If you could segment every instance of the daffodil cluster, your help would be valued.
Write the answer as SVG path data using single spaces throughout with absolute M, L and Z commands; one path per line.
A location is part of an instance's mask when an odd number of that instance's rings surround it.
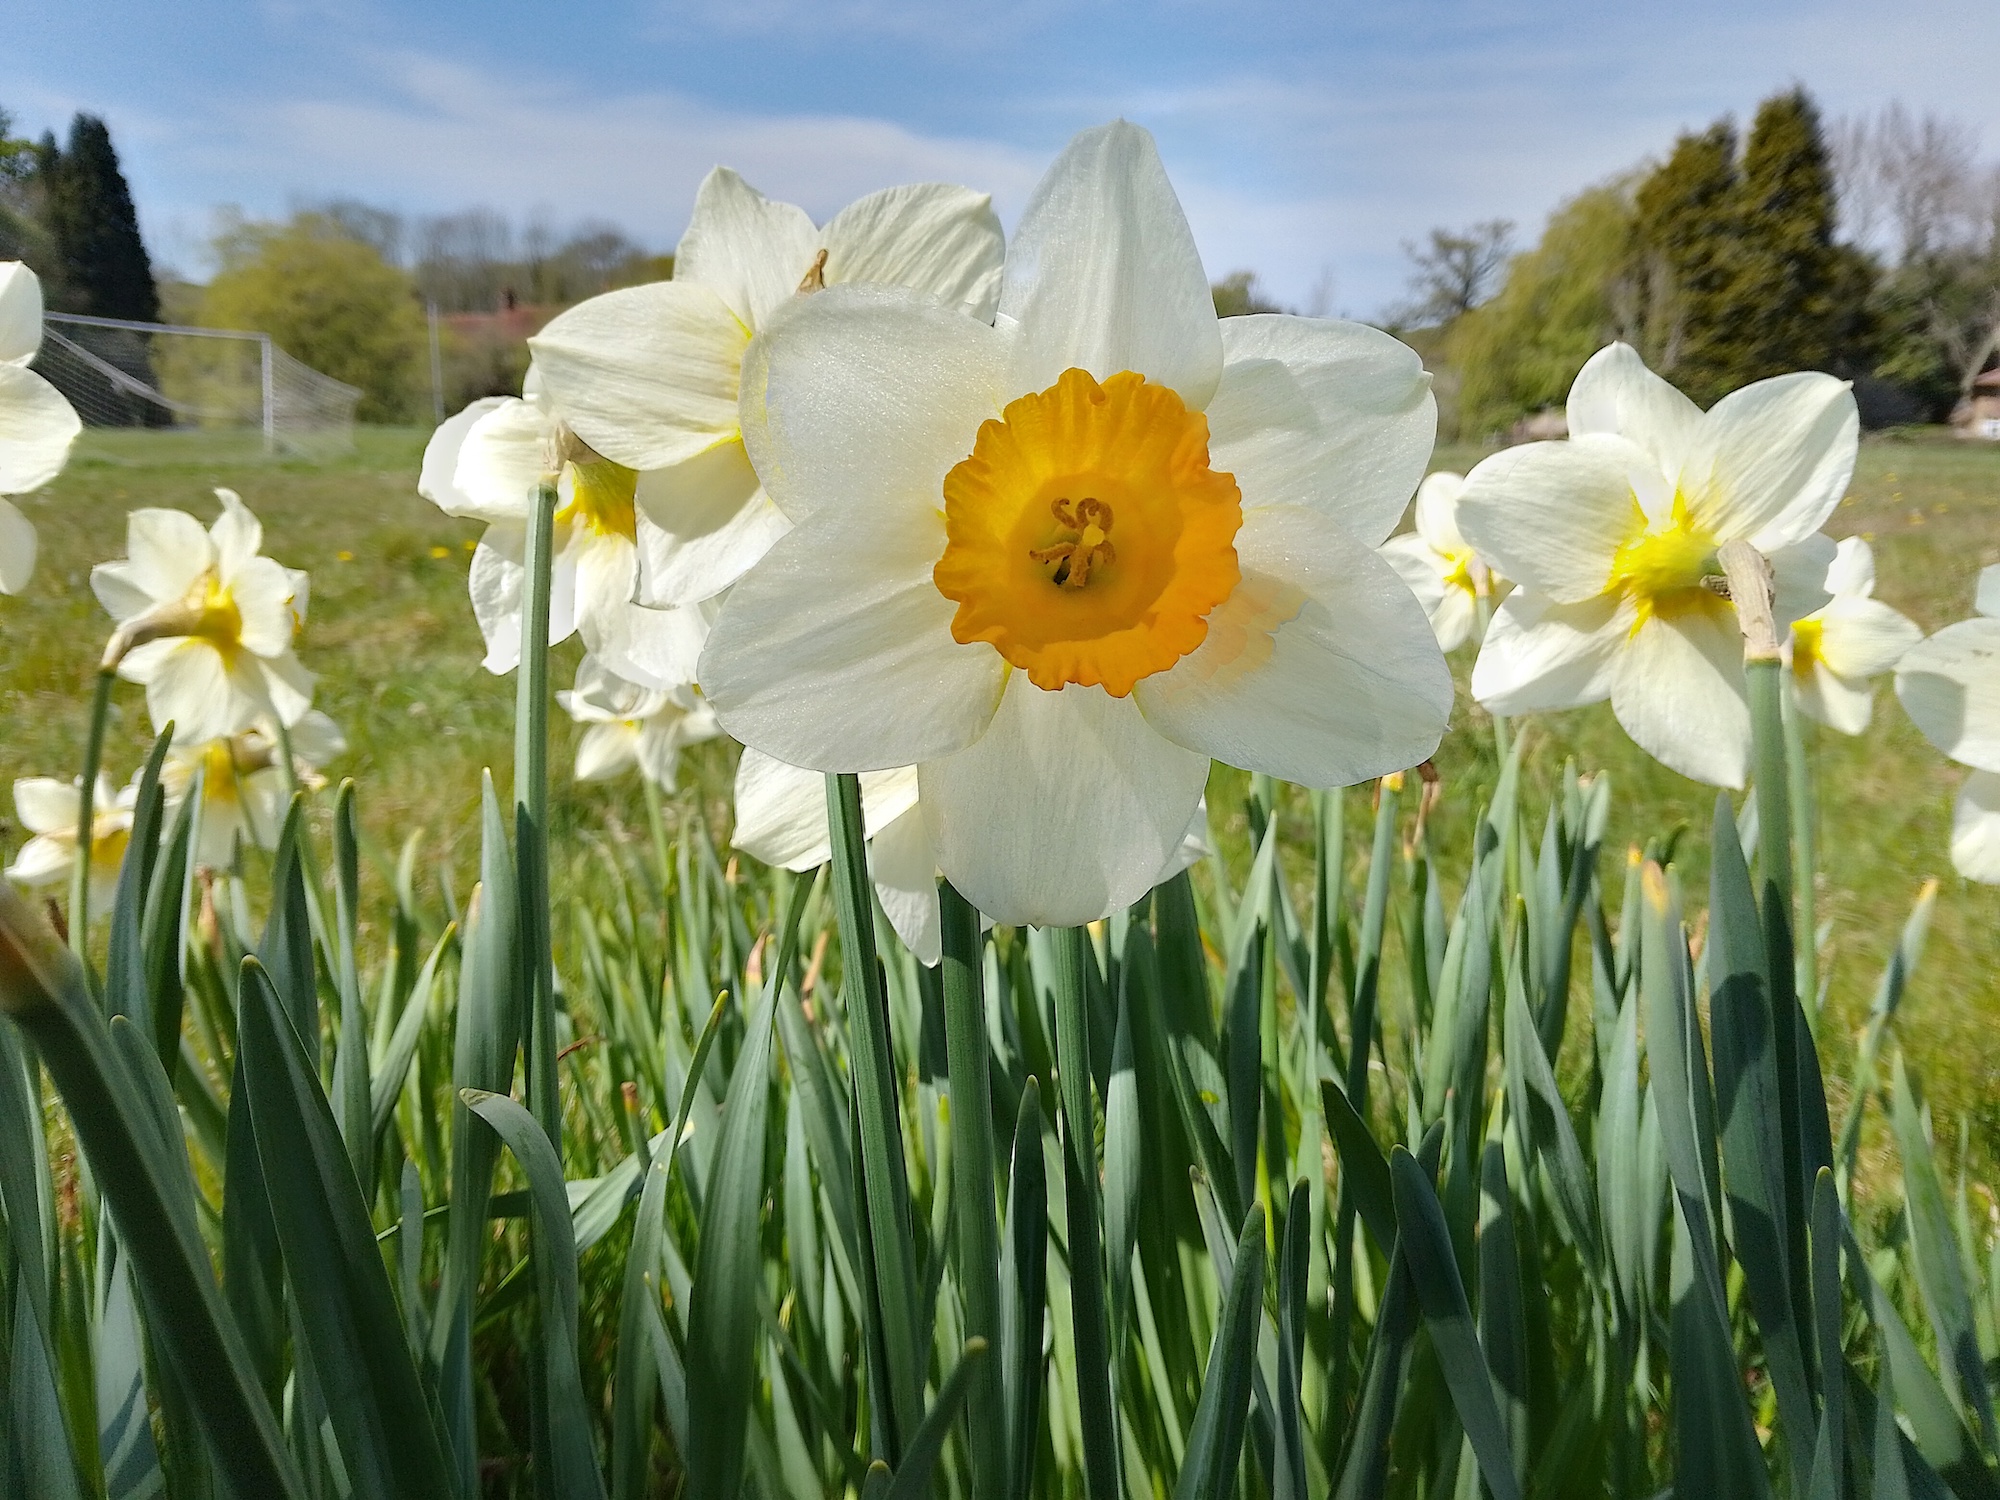
M 1895 690 L 1911 720 L 1942 753 L 1971 769 L 1957 797 L 1951 839 L 1952 859 L 1962 875 L 1989 883 L 2000 883 L 2000 564 L 1981 572 L 1976 597 L 1977 616 L 1950 626 L 1909 649 L 1896 668 Z

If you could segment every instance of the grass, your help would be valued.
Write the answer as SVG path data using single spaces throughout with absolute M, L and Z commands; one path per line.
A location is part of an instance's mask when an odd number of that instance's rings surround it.
M 511 752 L 512 682 L 483 672 L 479 637 L 465 597 L 465 567 L 479 527 L 441 515 L 414 492 L 424 433 L 414 429 L 361 429 L 354 454 L 325 464 L 278 461 L 197 435 L 90 431 L 58 483 L 19 502 L 41 532 L 42 562 L 26 596 L 0 602 L 0 784 L 31 774 L 71 774 L 80 759 L 89 676 L 109 624 L 87 588 L 91 564 L 123 555 L 125 512 L 146 505 L 178 507 L 212 519 L 216 486 L 235 488 L 264 522 L 268 553 L 313 575 L 312 609 L 300 656 L 321 678 L 318 702 L 347 731 L 353 750 L 329 772 L 358 781 L 365 837 L 387 858 L 416 830 L 462 894 L 471 882 L 479 769 L 492 766 L 504 792 Z M 1923 741 L 1883 687 L 1873 727 L 1857 740 L 1822 733 L 1815 748 L 1821 820 L 1821 920 L 1830 922 L 1828 1012 L 1822 1031 L 1835 1077 L 1919 884 L 1930 876 L 1943 880 L 1929 948 L 1908 997 L 1918 1065 L 1942 1118 L 1968 1119 L 1986 1178 L 2000 1144 L 2000 1050 L 1988 1042 L 2000 1011 L 2000 891 L 1958 880 L 1946 854 L 1951 800 L 1961 774 Z M 2000 560 L 2000 450 L 1917 436 L 1870 439 L 1831 532 L 1869 536 L 1877 550 L 1879 594 L 1931 631 L 1969 614 L 1978 569 Z M 1650 762 L 1601 707 L 1524 722 L 1528 813 L 1538 820 L 1567 757 L 1614 780 L 1613 849 L 1686 824 L 1704 847 L 1714 793 Z M 1497 773 L 1489 723 L 1462 693 L 1453 731 L 1436 759 L 1448 789 L 1433 829 L 1454 867 L 1476 809 Z M 640 833 L 646 820 L 635 783 L 583 788 L 567 778 L 575 731 L 554 715 L 552 826 L 558 849 L 581 850 L 580 832 Z M 140 690 L 120 687 L 105 758 L 114 780 L 130 774 L 150 739 Z M 1218 770 L 1210 799 L 1226 852 L 1243 856 L 1241 777 Z M 689 758 L 698 800 L 718 817 L 731 763 L 725 747 Z M 1463 470 L 1480 458 L 1478 450 L 1441 450 L 1435 465 Z M 560 649 L 553 680 L 565 686 L 579 653 L 575 641 Z M 0 847 L 10 855 L 20 838 L 0 805 Z M 1685 873 L 1693 893 L 1706 873 L 1695 863 Z M 1453 662 L 1463 683 L 1470 651 Z

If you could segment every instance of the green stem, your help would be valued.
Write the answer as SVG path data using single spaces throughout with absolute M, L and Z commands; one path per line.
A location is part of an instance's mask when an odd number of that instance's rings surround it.
M 642 786 L 652 844 L 658 872 L 660 897 L 664 908 L 671 885 L 672 871 L 670 847 L 665 824 L 662 790 L 650 777 L 642 775 Z
M 1113 1500 L 1119 1496 L 1117 1418 L 1111 1391 L 1112 1365 L 1101 1246 L 1102 1230 L 1088 1026 L 1088 966 L 1095 962 L 1088 928 L 1072 927 L 1052 930 L 1055 965 L 1056 1064 L 1065 1165 L 1074 1343 L 1088 1500 Z
M 888 1023 L 887 1000 L 874 940 L 874 910 L 865 852 L 865 832 L 858 776 L 829 774 L 827 786 L 833 884 L 842 958 L 842 989 L 850 1030 L 850 1062 L 856 1107 L 863 1186 L 875 1280 L 879 1288 L 878 1319 L 891 1385 L 886 1404 L 894 1467 L 919 1426 L 931 1330 L 919 1327 L 920 1298 L 898 1104 L 899 1096 Z
M 1745 668 L 1752 722 L 1756 803 L 1758 811 L 1759 887 L 1790 910 L 1792 890 L 1792 817 L 1789 790 L 1790 784 L 1784 731 L 1782 665 L 1774 656 L 1747 658 Z
M 1798 904 L 1796 967 L 1798 996 L 1809 1022 L 1816 1034 L 1819 1020 L 1819 983 L 1817 961 L 1816 877 L 1817 873 L 1817 811 L 1807 736 L 1809 731 L 1792 694 L 1784 693 L 1783 709 L 1789 788 L 1796 848 L 1796 881 Z
M 69 915 L 69 943 L 87 975 L 94 978 L 88 956 L 90 878 L 95 815 L 94 794 L 101 763 L 112 688 L 116 678 L 115 667 L 100 668 L 96 680 L 79 793 L 79 815 L 75 864 L 73 869 Z
M 520 925 L 528 1001 L 526 1040 L 529 1106 L 561 1157 L 562 1123 L 556 1065 L 548 877 L 548 778 L 549 628 L 556 490 L 553 480 L 537 486 L 532 494 L 524 564 L 526 573 L 517 692 L 514 780 Z
M 944 1010 L 950 1094 L 951 1150 L 958 1278 L 964 1311 L 964 1337 L 987 1339 L 990 1348 L 1000 1348 L 999 1235 L 996 1202 L 994 1135 L 982 977 L 980 915 L 948 881 L 940 881 Z M 977 1365 L 967 1404 L 972 1487 L 974 1500 L 999 1500 L 1005 1490 L 1007 1459 L 1005 1424 L 993 1419 L 1001 1395 L 994 1360 Z

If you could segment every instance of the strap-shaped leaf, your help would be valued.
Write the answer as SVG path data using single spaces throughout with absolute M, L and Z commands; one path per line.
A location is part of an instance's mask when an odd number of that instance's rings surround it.
M 907 1447 L 904 1460 L 887 1489 L 887 1500 L 927 1500 L 932 1492 L 932 1477 L 953 1425 L 973 1388 L 974 1378 L 984 1364 L 989 1347 L 983 1339 L 968 1340 L 960 1358 Z
M 1007 1500 L 1027 1500 L 1033 1492 L 1035 1462 L 1039 1449 L 1041 1400 L 1046 1383 L 1043 1348 L 1048 1220 L 1042 1113 L 1038 1080 L 1030 1076 L 1026 1082 L 1016 1120 L 1000 1281 L 1004 1409 L 1008 1446 Z
M 449 1473 L 423 1385 L 403 1335 L 402 1322 L 359 1186 L 317 1071 L 260 964 L 246 959 L 241 988 L 240 1039 L 256 1143 L 292 1296 L 348 1473 L 362 1493 L 430 1500 L 450 1488 Z
M 1233 1490 L 1251 1398 L 1263 1308 L 1265 1245 L 1265 1223 L 1261 1204 L 1248 1212 L 1237 1246 L 1227 1292 L 1210 1351 L 1197 1410 L 1190 1430 L 1185 1460 L 1174 1492 L 1176 1500 L 1224 1500 Z

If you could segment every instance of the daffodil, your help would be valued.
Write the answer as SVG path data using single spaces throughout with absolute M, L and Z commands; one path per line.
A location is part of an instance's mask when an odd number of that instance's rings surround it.
M 21 825 L 32 834 L 3 874 L 28 888 L 66 887 L 75 868 L 80 814 L 80 789 L 77 784 L 46 777 L 28 777 L 14 782 L 15 809 Z M 129 841 L 137 790 L 133 786 L 115 794 L 108 779 L 99 775 L 93 793 L 90 902 L 92 910 L 106 912 L 114 898 L 120 867 Z
M 923 965 L 936 965 L 941 956 L 941 916 L 937 890 L 938 862 L 921 813 L 916 767 L 864 773 L 859 778 L 871 877 L 884 912 L 897 934 Z M 824 774 L 791 766 L 748 747 L 739 761 L 734 795 L 736 824 L 731 844 L 769 865 L 796 871 L 810 870 L 831 859 Z M 1202 800 L 1156 885 L 1208 855 L 1206 805 Z
M 43 305 L 38 277 L 21 262 L 0 262 L 0 497 L 29 492 L 51 481 L 61 470 L 82 424 L 75 411 L 56 388 L 28 367 L 42 341 Z M 25 587 L 35 565 L 38 543 L 35 528 L 10 501 L 0 498 L 0 593 L 15 594 Z
M 199 743 L 177 741 L 162 764 L 161 783 L 171 807 L 181 804 L 199 781 L 201 801 L 196 863 L 215 870 L 234 866 L 239 846 L 275 847 L 285 817 L 288 787 L 282 759 L 284 738 L 289 738 L 297 781 L 313 789 L 325 784 L 318 769 L 347 749 L 346 739 L 336 724 L 321 711 L 308 710 L 283 738 L 268 718 L 239 734 Z
M 1906 652 L 1922 638 L 1922 631 L 1904 615 L 1873 596 L 1875 576 L 1872 548 L 1859 536 L 1841 540 L 1824 583 L 1832 598 L 1825 606 L 1793 622 L 1786 652 L 1796 704 L 1802 713 L 1843 733 L 1855 735 L 1866 729 L 1872 717 L 1873 679 L 1892 671 Z
M 1479 599 L 1495 593 L 1489 570 L 1460 533 L 1456 513 L 1465 478 L 1455 472 L 1441 471 L 1427 475 L 1417 490 L 1413 531 L 1392 537 L 1379 549 L 1424 606 L 1441 649 L 1449 653 L 1473 638 L 1479 624 Z
M 1951 625 L 1911 648 L 1896 666 L 1896 692 L 1910 718 L 1941 752 L 1971 769 L 1956 801 L 1951 846 L 1953 865 L 1965 876 L 1988 883 L 2000 883 L 2000 564 L 1981 572 L 1976 599 L 1977 617 Z
M 1217 319 L 1198 252 L 1149 134 L 1122 122 L 1078 136 L 1033 194 L 1008 257 L 995 327 L 938 298 L 895 287 L 836 287 L 793 301 L 772 317 L 748 354 L 742 408 L 749 453 L 773 500 L 796 525 L 726 596 L 698 674 L 725 730 L 791 765 L 857 773 L 916 765 L 924 826 L 941 869 L 980 911 L 1006 923 L 1080 924 L 1132 902 L 1153 885 L 1181 840 L 1215 758 L 1313 786 L 1345 784 L 1420 762 L 1438 743 L 1451 703 L 1450 677 L 1419 603 L 1375 549 L 1401 516 L 1428 457 L 1436 419 L 1428 378 L 1414 352 L 1373 328 L 1291 316 Z
M 763 198 L 730 169 L 716 168 L 700 186 L 670 281 L 605 293 L 556 317 L 529 342 L 558 412 L 594 450 L 640 474 L 634 499 L 655 528 L 643 536 L 637 599 L 652 606 L 681 605 L 712 597 L 732 582 L 788 528 L 746 456 L 739 423 L 739 382 L 747 345 L 772 314 L 802 290 L 860 282 L 896 284 L 929 293 L 990 324 L 999 284 L 1003 237 L 988 197 L 960 187 L 930 184 L 893 188 L 861 198 L 819 229 L 801 208 Z
M 1573 707 L 1609 698 L 1619 723 L 1639 746 L 1673 770 L 1711 784 L 1740 788 L 1747 774 L 1752 738 L 1740 634 L 1733 606 L 1722 594 L 1718 548 L 1734 540 L 1748 541 L 1772 566 L 1778 629 L 1822 606 L 1835 544 L 1818 531 L 1845 491 L 1856 455 L 1859 418 L 1846 382 L 1807 372 L 1761 381 L 1730 394 L 1705 413 L 1618 343 L 1596 353 L 1578 375 L 1568 401 L 1569 441 L 1525 444 L 1485 459 L 1468 477 L 1457 516 L 1465 538 L 1493 568 L 1520 585 L 1495 611 L 1471 678 L 1474 697 L 1500 715 Z
M 586 656 L 578 668 L 573 689 L 557 693 L 557 699 L 575 721 L 586 726 L 576 752 L 575 776 L 578 781 L 607 780 L 635 767 L 645 779 L 664 789 L 673 789 L 679 754 L 688 745 L 713 738 L 720 733 L 710 709 L 690 683 L 668 690 L 649 689 L 622 679 L 595 658 Z
M 706 623 L 699 611 L 645 608 L 634 602 L 643 540 L 654 529 L 635 504 L 639 474 L 594 452 L 569 433 L 552 413 L 532 367 L 523 398 L 484 397 L 441 425 L 426 448 L 419 491 L 448 514 L 487 523 L 471 563 L 469 583 L 474 611 L 487 645 L 486 668 L 499 675 L 513 670 L 519 662 L 526 581 L 525 553 L 533 492 L 553 478 L 557 491 L 550 606 L 550 644 L 581 634 L 587 650 L 618 676 L 651 688 L 668 691 L 691 680 Z
M 128 515 L 127 559 L 98 565 L 91 573 L 91 588 L 118 624 L 104 658 L 124 679 L 145 685 L 149 714 L 157 729 L 173 721 L 177 740 L 196 744 L 248 730 L 263 715 L 293 726 L 309 709 L 314 679 L 293 656 L 293 639 L 307 614 L 308 576 L 261 555 L 262 526 L 233 491 L 217 489 L 223 513 L 206 531 L 194 517 L 178 510 L 143 508 Z

